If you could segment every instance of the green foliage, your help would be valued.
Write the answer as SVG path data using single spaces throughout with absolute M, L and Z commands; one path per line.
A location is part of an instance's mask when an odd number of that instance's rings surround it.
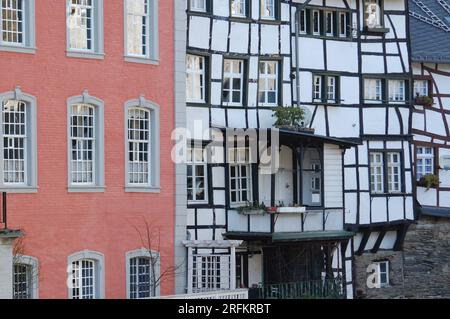
M 301 123 L 303 119 L 304 121 L 304 110 L 298 107 L 285 107 L 279 106 L 274 110 L 274 114 L 272 116 L 277 118 L 276 123 L 275 121 L 275 126 L 290 126 L 297 127 L 297 128 L 302 126 Z
M 247 201 L 246 205 L 237 208 L 238 213 L 245 214 L 243 213 L 247 213 L 253 210 L 261 210 L 266 211 L 267 209 L 267 208 L 263 202 L 260 203 L 256 201 L 254 202 L 249 202 Z
M 433 98 L 432 98 L 428 96 L 417 96 L 415 99 L 415 103 L 418 104 L 422 105 L 429 106 L 433 105 Z
M 424 175 L 420 180 L 420 184 L 426 187 L 427 191 L 428 190 L 432 187 L 437 187 L 439 184 L 439 178 L 437 175 L 433 174 L 426 174 L 428 175 Z

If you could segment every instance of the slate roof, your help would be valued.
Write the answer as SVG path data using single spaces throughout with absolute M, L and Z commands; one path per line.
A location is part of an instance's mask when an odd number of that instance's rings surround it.
M 443 63 L 450 63 L 450 31 L 448 32 L 437 26 L 431 25 L 412 16 L 410 16 L 410 28 L 412 51 L 412 61 Z M 439 18 L 450 28 L 450 12 L 448 12 L 441 6 L 437 0 L 419 0 Z M 409 0 L 409 8 L 410 12 L 414 12 L 430 19 L 432 18 L 418 6 L 413 0 Z M 450 7 L 450 0 L 442 0 L 445 1 Z

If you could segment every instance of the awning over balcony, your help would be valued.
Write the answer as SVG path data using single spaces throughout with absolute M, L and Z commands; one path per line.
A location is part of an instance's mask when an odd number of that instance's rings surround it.
M 423 215 L 429 216 L 438 217 L 450 218 L 450 208 L 441 207 L 427 206 L 422 206 L 418 208 L 419 213 Z
M 283 129 L 279 129 L 280 139 L 282 143 L 291 144 L 295 144 L 300 142 L 313 143 L 323 143 L 337 145 L 346 148 L 354 147 L 361 144 L 352 140 L 340 138 L 323 136 L 314 134 L 307 132 L 289 130 Z
M 344 231 L 307 231 L 305 232 L 285 232 L 269 233 L 247 232 L 228 232 L 224 234 L 225 238 L 230 239 L 239 239 L 248 241 L 263 240 L 280 243 L 283 242 L 293 242 L 312 241 L 335 240 L 345 240 L 351 238 L 356 234 L 354 232 Z

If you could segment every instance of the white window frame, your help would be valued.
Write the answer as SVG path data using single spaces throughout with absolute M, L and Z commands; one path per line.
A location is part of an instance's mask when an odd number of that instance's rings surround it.
M 365 78 L 364 81 L 364 99 L 366 103 L 381 103 L 383 100 L 383 90 L 382 81 L 381 79 Z
M 347 27 L 348 29 L 347 22 L 347 13 L 345 12 L 339 12 L 339 37 L 344 38 L 348 37 L 347 36 Z M 344 23 L 343 25 L 341 24 Z
M 375 152 L 370 152 L 370 187 L 371 193 L 384 193 L 384 156 L 383 152 L 379 152 L 373 151 Z M 375 160 L 378 155 L 380 160 Z M 376 171 L 379 170 L 379 172 Z
M 74 268 L 74 263 L 80 262 L 84 260 L 93 262 L 94 266 L 94 284 L 94 299 L 105 299 L 105 275 L 104 271 L 105 267 L 104 260 L 104 255 L 100 252 L 88 250 L 83 250 L 85 251 L 78 252 L 68 256 L 67 265 L 67 273 L 68 299 L 74 299 L 73 290 L 73 281 L 81 278 L 76 274 L 78 274 L 76 268 Z
M 35 0 L 17 0 L 21 2 L 22 20 L 22 41 L 18 42 L 4 41 L 3 39 L 5 30 L 3 30 L 3 16 L 2 12 L 3 5 L 0 0 L 0 51 L 7 51 L 23 53 L 29 53 L 33 54 L 36 52 L 35 43 Z
M 321 35 L 321 28 L 322 30 L 321 19 L 320 10 L 313 10 L 312 13 L 312 34 L 315 35 Z M 317 15 L 317 20 L 315 19 L 316 17 Z M 316 24 L 317 21 L 317 26 Z M 317 32 L 316 30 L 317 28 Z
M 279 91 L 279 82 L 278 78 L 279 66 L 279 61 L 269 61 L 259 61 L 259 71 L 263 63 L 264 65 L 264 73 L 259 72 L 258 99 L 258 104 L 262 106 L 278 106 L 279 96 L 278 97 Z M 275 92 L 276 102 L 272 103 L 267 102 L 268 100 L 268 96 L 270 92 Z M 269 83 L 271 80 L 275 80 L 275 91 L 269 90 Z M 269 69 L 268 64 L 275 64 L 275 73 L 268 73 Z M 262 92 L 264 95 L 264 102 L 259 102 L 259 96 Z M 263 83 L 263 87 L 261 87 L 261 83 Z
M 275 20 L 276 18 L 276 0 L 260 0 L 261 10 L 261 19 L 268 20 Z
M 206 155 L 205 150 L 202 148 L 193 146 L 195 147 L 188 147 L 187 156 L 187 166 L 191 166 L 192 172 L 192 199 L 187 198 L 189 203 L 208 203 L 208 179 L 207 162 L 205 157 Z M 204 174 L 203 178 L 204 182 L 204 199 L 197 199 L 196 196 L 197 191 L 196 182 L 197 177 L 196 168 L 199 166 L 203 167 Z M 198 159 L 197 154 L 201 152 L 202 159 L 200 160 Z
M 326 91 L 327 96 L 326 97 L 328 102 L 331 103 L 335 103 L 336 101 L 336 91 L 337 87 L 336 82 L 336 77 L 334 76 L 328 76 L 326 77 L 327 83 L 327 93 Z
M 71 43 L 71 15 L 73 4 L 71 2 L 75 0 L 66 0 L 66 18 L 67 22 L 66 31 L 67 45 L 66 43 L 68 57 L 83 58 L 102 59 L 104 58 L 103 21 L 103 0 L 92 0 L 92 10 L 91 17 L 92 21 L 91 40 L 91 48 L 72 48 Z
M 25 104 L 25 116 L 24 157 L 24 181 L 19 183 L 4 182 L 4 152 L 1 152 L 0 157 L 0 190 L 2 190 L 13 193 L 32 193 L 37 192 L 37 140 L 36 105 L 37 105 L 35 97 L 22 92 L 20 88 L 16 87 L 14 91 L 3 93 L 0 94 L 0 106 L 1 110 L 0 119 L 0 146 L 2 150 L 6 147 L 4 146 L 3 113 L 3 105 L 8 101 L 18 101 Z M 10 137 L 16 137 L 15 135 Z
M 201 12 L 207 12 L 207 1 L 209 0 L 190 0 L 190 11 Z
M 307 34 L 307 14 L 306 9 L 302 9 L 299 14 L 300 14 L 299 19 L 299 33 L 302 34 Z M 303 18 L 303 22 L 302 20 Z
M 186 72 L 187 76 L 186 81 L 186 101 L 192 103 L 205 103 L 206 101 L 206 58 L 202 56 L 187 54 L 186 57 Z M 196 86 L 196 78 L 199 76 L 200 83 L 198 83 L 198 88 L 200 88 L 200 98 L 193 98 Z M 196 60 L 198 59 L 198 64 L 201 67 L 198 69 L 194 67 L 190 68 L 188 67 L 190 58 L 191 60 L 192 58 L 191 65 L 194 66 L 197 64 Z M 187 79 L 190 75 L 192 78 L 192 87 L 189 87 Z M 192 92 L 189 94 L 189 90 Z M 192 97 L 190 99 L 189 95 Z
M 364 0 L 364 26 L 365 26 L 372 29 L 373 28 L 381 28 L 382 26 L 382 14 L 380 0 Z M 370 16 L 368 10 L 369 8 L 373 11 L 374 15 Z
M 331 11 L 325 11 L 325 15 L 324 13 L 325 19 L 325 32 L 326 36 L 334 36 L 334 25 L 333 12 Z M 328 19 L 330 15 L 331 17 L 331 24 L 330 26 L 329 21 Z M 328 32 L 328 28 L 331 27 L 331 32 Z
M 151 272 L 153 268 L 154 274 L 157 282 L 160 277 L 160 256 L 159 252 L 142 248 L 131 251 L 127 252 L 125 256 L 126 270 L 126 291 L 128 299 L 146 299 L 154 297 L 160 296 L 160 285 L 161 284 L 157 283 L 155 289 L 155 296 L 153 296 L 153 288 L 150 292 L 151 296 L 147 298 L 133 298 L 131 288 L 132 281 L 131 276 L 132 273 L 131 268 L 130 261 L 135 258 L 145 258 L 149 259 L 150 265 L 150 280 L 153 280 L 153 275 Z M 151 285 L 155 285 L 151 281 Z
M 68 98 L 67 103 L 67 135 L 68 141 L 67 145 L 68 163 L 68 192 L 104 192 L 104 102 L 96 97 L 90 96 L 87 90 L 85 90 L 82 95 Z M 94 108 L 95 119 L 94 128 L 95 144 L 93 161 L 94 165 L 93 168 L 94 174 L 92 183 L 78 183 L 72 181 L 72 134 L 71 130 L 72 124 L 71 125 L 72 105 L 87 105 Z
M 39 264 L 37 258 L 31 256 L 21 255 L 20 254 L 13 257 L 13 267 L 17 265 L 22 265 L 27 267 L 27 273 L 26 275 L 28 295 L 27 298 L 16 298 L 15 283 L 15 268 L 13 268 L 13 299 L 39 299 Z
M 243 18 L 247 17 L 247 1 L 249 0 L 231 0 L 231 16 L 234 17 L 239 17 Z
M 428 80 L 414 80 L 414 97 L 420 97 L 429 96 L 429 87 L 428 89 L 429 84 Z
M 389 101 L 395 103 L 404 103 L 406 100 L 406 84 L 405 80 L 388 80 Z
M 402 168 L 401 166 L 402 162 L 401 152 L 386 152 L 387 162 L 387 170 L 388 192 L 391 193 L 397 193 L 401 192 L 402 188 L 402 178 L 401 174 Z M 394 160 L 396 157 L 397 161 Z M 397 181 L 394 180 L 397 178 Z
M 313 78 L 313 101 L 318 102 L 322 101 L 322 81 L 323 77 L 320 75 L 314 75 Z
M 230 205 L 234 207 L 239 206 L 248 202 L 252 202 L 252 178 L 251 155 L 250 149 L 247 147 L 236 147 L 228 150 L 229 176 L 229 187 Z M 246 180 L 247 188 L 242 188 L 242 180 Z M 236 200 L 232 201 L 232 194 L 234 191 L 236 194 Z M 245 169 L 247 175 L 243 177 L 242 173 L 242 169 Z M 232 187 L 232 180 L 235 180 L 235 188 Z M 244 201 L 243 199 L 243 195 L 245 192 L 247 197 Z M 236 173 L 235 176 L 232 176 L 232 169 Z
M 148 100 L 142 95 L 137 99 L 126 101 L 124 107 L 124 126 L 125 138 L 124 142 L 125 150 L 125 192 L 141 192 L 160 193 L 160 111 L 160 106 L 152 101 Z M 130 109 L 140 109 L 149 112 L 149 139 L 148 158 L 148 183 L 131 183 L 129 176 L 129 152 L 128 125 L 128 115 Z
M 424 176 L 430 174 L 434 174 L 434 159 L 435 161 L 434 149 L 433 147 L 421 146 L 416 146 L 416 180 L 419 181 Z M 427 164 L 427 161 L 430 161 L 430 165 Z
M 378 261 L 380 262 L 376 262 L 377 268 L 378 279 L 379 287 L 389 287 L 389 281 L 390 283 L 389 274 L 390 271 L 389 266 L 389 261 Z M 384 272 L 381 271 L 381 265 L 384 264 L 386 268 L 386 271 Z M 386 281 L 384 282 L 382 282 L 382 274 L 385 274 L 386 276 Z
M 222 91 L 222 97 L 224 105 L 235 106 L 243 106 L 243 99 L 244 91 L 243 93 L 244 85 L 244 66 L 245 64 L 243 60 L 229 59 L 224 59 L 224 69 Z M 229 95 L 229 99 L 232 101 L 225 101 L 224 93 L 225 91 L 225 81 L 227 78 L 229 81 L 229 90 L 228 88 Z M 239 92 L 240 98 L 238 102 L 233 102 L 233 93 Z M 240 87 L 236 88 L 234 86 L 234 79 L 240 80 Z M 229 63 L 230 70 L 226 71 L 225 63 Z M 236 63 L 238 64 L 238 68 L 240 68 L 240 72 L 235 70 Z
M 128 44 L 131 34 L 128 28 L 128 22 L 131 14 L 128 13 L 128 2 L 137 0 L 124 0 L 124 35 L 125 33 L 124 42 L 125 61 L 129 62 L 149 64 L 159 64 L 159 51 L 158 8 L 158 0 L 142 0 L 147 2 L 147 12 L 145 17 L 147 34 L 145 36 L 145 43 L 141 44 L 145 47 L 146 54 L 134 54 L 128 50 L 129 45 Z

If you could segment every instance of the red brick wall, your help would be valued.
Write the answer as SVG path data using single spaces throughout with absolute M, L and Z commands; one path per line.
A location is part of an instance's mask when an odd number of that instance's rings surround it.
M 66 276 L 67 256 L 75 252 L 86 249 L 98 251 L 105 255 L 105 294 L 107 298 L 126 298 L 125 253 L 143 246 L 133 225 L 142 227 L 144 219 L 161 231 L 162 270 L 173 264 L 174 200 L 174 169 L 170 157 L 171 143 L 170 136 L 173 126 L 173 1 L 159 1 L 159 31 L 160 65 L 149 65 L 124 62 L 123 1 L 104 1 L 104 60 L 70 58 L 66 56 L 66 16 L 65 1 L 57 0 L 36 1 L 36 55 L 0 51 L 0 92 L 13 91 L 16 86 L 20 86 L 22 91 L 37 97 L 37 110 L 38 194 L 8 194 L 9 227 L 24 229 L 24 253 L 39 258 L 40 269 L 39 294 L 41 298 L 67 298 Z M 105 101 L 105 181 L 106 189 L 104 193 L 67 193 L 67 97 L 81 95 L 84 88 L 92 95 Z M 149 100 L 161 105 L 161 190 L 160 194 L 136 193 L 124 193 L 124 104 L 127 100 L 138 98 L 142 93 Z M 173 293 L 173 281 L 169 280 L 163 283 L 161 293 Z

